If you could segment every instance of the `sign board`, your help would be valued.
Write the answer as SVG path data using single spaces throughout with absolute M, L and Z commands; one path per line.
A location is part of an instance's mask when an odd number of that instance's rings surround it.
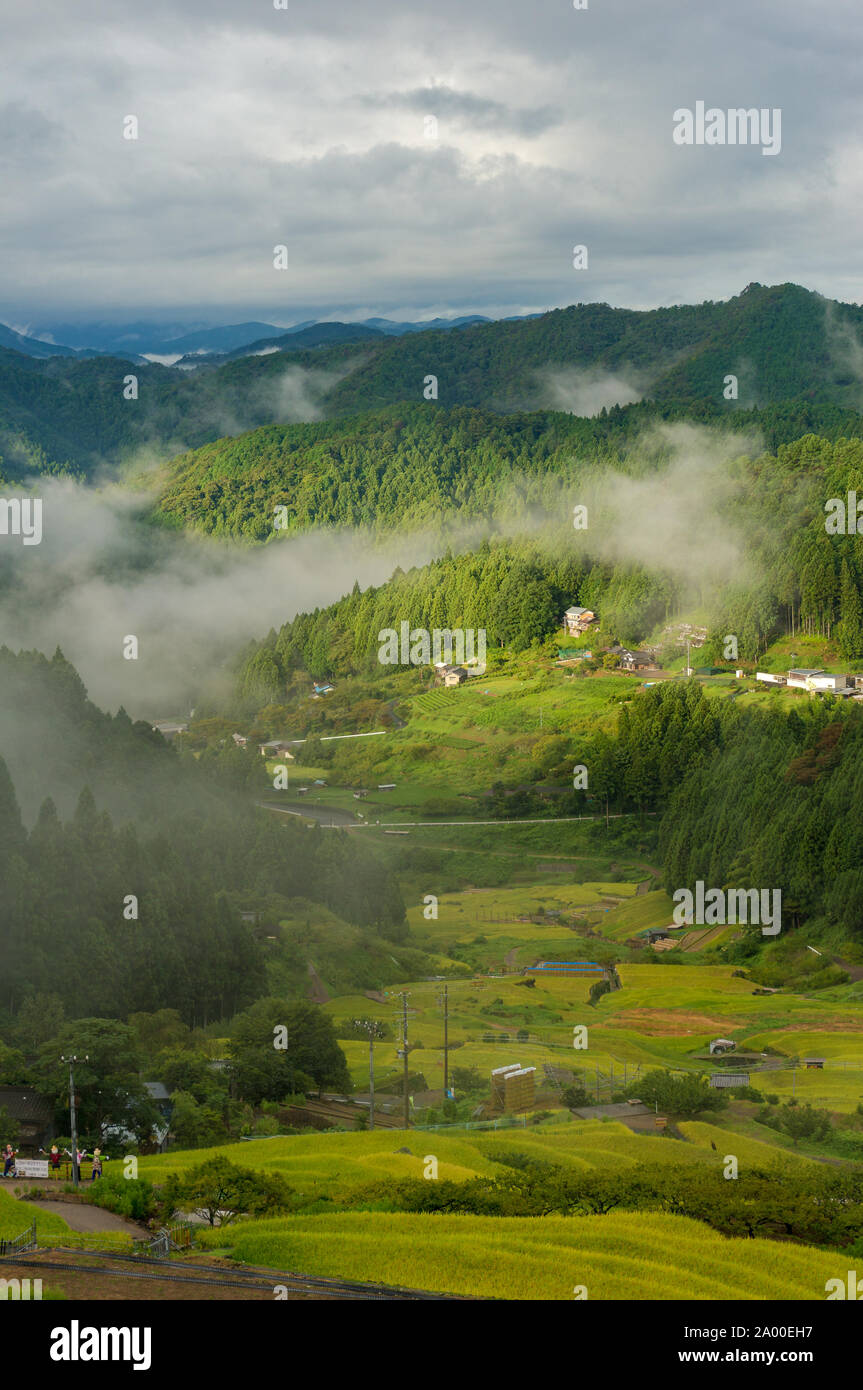
M 20 1178 L 47 1178 L 49 1175 L 49 1164 L 47 1159 L 41 1160 L 26 1160 L 18 1159 L 16 1162 L 16 1175 Z

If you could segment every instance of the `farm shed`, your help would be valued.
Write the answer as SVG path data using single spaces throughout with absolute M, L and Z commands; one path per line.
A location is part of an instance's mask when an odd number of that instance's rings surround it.
M 719 1089 L 746 1086 L 750 1085 L 750 1078 L 749 1073 L 731 1073 L 727 1074 L 717 1074 L 710 1077 L 709 1084 L 712 1089 Z
M 527 1067 L 507 1072 L 503 1078 L 504 1088 L 504 1107 L 507 1112 L 514 1112 L 527 1109 L 533 1105 L 535 1096 L 535 1067 Z
M 509 1074 L 521 1070 L 520 1064 L 515 1063 L 499 1067 L 491 1071 L 492 1102 L 501 1106 L 505 1104 L 505 1077 Z
M 805 1069 L 819 1069 L 823 1070 L 825 1062 L 825 1058 L 804 1058 L 803 1062 Z
M 736 1049 L 736 1043 L 732 1040 L 719 1038 L 710 1042 L 709 1047 L 710 1054 L 721 1054 Z

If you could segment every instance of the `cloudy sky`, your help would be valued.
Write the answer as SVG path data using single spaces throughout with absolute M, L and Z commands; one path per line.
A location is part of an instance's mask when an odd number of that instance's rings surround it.
M 310 317 L 426 316 L 455 312 L 521 313 L 590 299 L 637 307 L 730 296 L 749 282 L 797 281 L 833 297 L 858 301 L 863 162 L 863 96 L 858 69 L 863 17 L 859 0 L 793 5 L 787 0 L 590 0 L 586 11 L 565 0 L 447 0 L 406 5 L 403 0 L 287 0 L 160 0 L 125 7 L 112 0 L 40 0 L 36 6 L 0 0 L 3 40 L 0 61 L 0 320 L 22 328 L 59 318 L 166 316 L 222 322 L 254 317 L 286 325 Z M 766 158 L 758 147 L 681 147 L 672 140 L 674 110 L 701 101 L 712 107 L 781 107 L 781 154 Z M 588 245 L 589 270 L 573 270 L 572 247 Z M 276 244 L 288 245 L 288 270 L 272 267 Z M 138 118 L 138 140 L 123 139 L 127 116 Z

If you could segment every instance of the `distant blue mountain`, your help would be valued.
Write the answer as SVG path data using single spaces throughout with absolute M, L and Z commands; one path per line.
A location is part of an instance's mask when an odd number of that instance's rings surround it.
M 140 363 L 145 355 L 182 357 L 184 366 L 195 365 L 195 358 L 217 359 L 265 350 L 286 338 L 294 339 L 290 347 L 311 347 L 381 335 L 395 337 L 434 330 L 441 331 L 488 323 L 492 320 L 482 315 L 467 315 L 450 318 L 439 317 L 420 321 L 396 321 L 380 316 L 353 323 L 315 319 L 305 320 L 286 327 L 256 320 L 224 325 L 197 323 L 132 321 L 125 323 L 94 322 L 66 323 L 47 321 L 36 325 L 32 331 L 52 340 L 26 336 L 0 325 L 0 345 L 39 358 L 58 356 L 85 357 L 108 354 Z
M 460 327 L 475 323 L 488 323 L 490 319 L 481 315 L 472 315 L 453 318 L 444 318 L 438 317 L 434 319 L 416 322 L 408 321 L 403 322 L 395 321 L 384 318 L 372 318 L 362 321 L 365 325 L 376 328 L 389 335 L 398 336 L 409 333 L 432 330 L 443 330 L 451 328 Z
M 40 360 L 58 357 L 77 359 L 83 359 L 108 355 L 93 348 L 75 349 L 65 345 L 23 335 L 5 325 L 0 324 L 0 347 L 13 350 Z M 127 351 L 116 354 L 125 360 L 140 363 L 145 360 L 136 354 Z

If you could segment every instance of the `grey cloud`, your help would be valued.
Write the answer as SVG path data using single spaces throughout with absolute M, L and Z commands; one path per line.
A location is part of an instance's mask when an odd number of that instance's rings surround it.
M 513 133 L 525 137 L 537 136 L 561 122 L 563 113 L 552 107 L 521 109 L 465 91 L 457 91 L 445 85 L 427 87 L 381 95 L 366 95 L 358 98 L 359 104 L 379 109 L 402 108 L 431 115 L 460 127 L 469 126 L 476 130 Z
M 859 176 L 863 104 L 857 68 L 863 9 L 841 0 L 794 8 L 782 0 L 732 0 L 715 11 L 677 0 L 619 0 L 578 13 L 560 1 L 448 0 L 410 11 L 394 0 L 361 6 L 342 0 L 291 1 L 288 12 L 226 0 L 155 0 L 118 18 L 109 0 L 47 1 L 36 10 L 10 6 L 4 24 L 6 122 L 0 140 L 4 169 L 4 255 L 0 268 L 0 319 L 37 320 L 44 310 L 223 308 L 245 317 L 349 316 L 354 305 L 385 313 L 397 305 L 518 312 L 594 298 L 638 306 L 727 296 L 749 281 L 802 280 L 830 296 L 856 298 L 856 232 L 863 210 Z M 720 106 L 779 106 L 783 110 L 781 156 L 765 161 L 757 149 L 682 148 L 672 145 L 672 112 L 699 99 Z M 423 114 L 437 114 L 446 148 L 419 148 Z M 279 281 L 271 271 L 271 247 L 282 240 L 290 246 L 293 268 Z M 591 272 L 574 276 L 567 249 L 577 241 L 591 246 Z M 121 118 L 132 112 L 142 121 L 139 142 L 121 140 Z

